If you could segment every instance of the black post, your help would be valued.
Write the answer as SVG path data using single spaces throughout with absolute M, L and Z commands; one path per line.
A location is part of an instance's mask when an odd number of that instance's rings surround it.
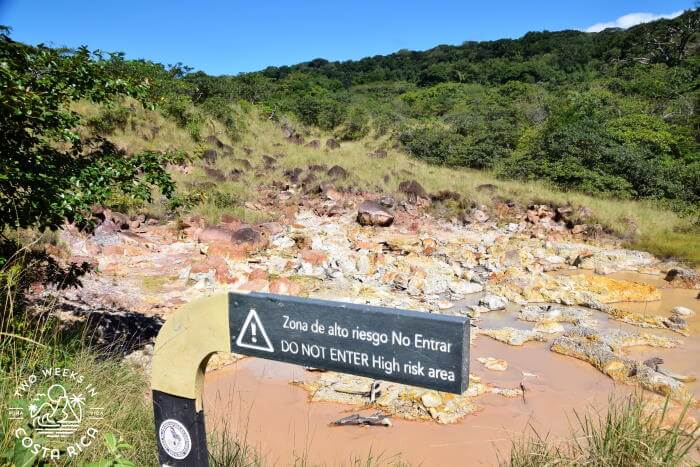
M 203 410 L 196 412 L 196 400 L 179 397 L 155 390 L 152 393 L 159 460 L 161 465 L 165 466 L 208 467 L 208 453 Z

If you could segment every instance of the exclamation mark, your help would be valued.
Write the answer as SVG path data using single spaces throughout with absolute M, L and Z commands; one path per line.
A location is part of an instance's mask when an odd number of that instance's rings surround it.
M 257 342 L 256 334 L 257 330 L 257 327 L 255 323 L 251 323 L 252 338 L 252 342 L 255 343 Z

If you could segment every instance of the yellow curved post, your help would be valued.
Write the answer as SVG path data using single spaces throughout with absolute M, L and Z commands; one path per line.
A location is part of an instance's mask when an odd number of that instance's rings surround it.
M 231 352 L 231 344 L 228 311 L 228 294 L 222 294 L 196 300 L 184 306 L 167 319 L 159 333 L 155 344 L 152 365 L 152 389 L 180 397 L 197 400 L 197 411 L 202 410 L 202 393 L 204 373 L 208 359 L 215 352 Z

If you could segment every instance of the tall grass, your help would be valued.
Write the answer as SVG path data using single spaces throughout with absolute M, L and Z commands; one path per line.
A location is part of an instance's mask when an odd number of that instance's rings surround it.
M 687 415 L 687 404 L 675 420 L 670 418 L 668 399 L 660 410 L 645 400 L 640 393 L 621 400 L 611 400 L 607 412 L 599 415 L 575 412 L 571 438 L 563 442 L 557 442 L 542 436 L 533 429 L 530 436 L 513 441 L 509 461 L 501 463 L 513 467 L 574 465 L 589 466 L 666 466 L 697 465 L 698 452 L 692 450 L 698 446 L 698 424 Z
M 337 186 L 377 192 L 396 192 L 400 181 L 416 179 L 430 193 L 446 190 L 458 192 L 464 201 L 453 208 L 460 209 L 472 203 L 491 205 L 497 200 L 511 200 L 523 205 L 535 203 L 551 203 L 557 205 L 585 206 L 592 211 L 592 217 L 585 222 L 599 223 L 626 241 L 629 246 L 649 251 L 664 257 L 676 257 L 700 265 L 700 229 L 691 219 L 683 217 L 650 201 L 625 200 L 590 196 L 582 193 L 562 190 L 540 182 L 524 182 L 500 179 L 490 172 L 430 165 L 412 158 L 402 151 L 393 147 L 390 138 L 370 136 L 358 141 L 343 142 L 337 150 L 314 149 L 288 143 L 276 126 L 269 121 L 250 117 L 246 132 L 235 146 L 239 155 L 243 146 L 253 147 L 256 151 L 249 159 L 260 169 L 251 171 L 235 183 L 247 187 L 247 194 L 255 196 L 257 192 L 254 187 L 277 180 L 284 180 L 283 170 L 297 167 L 304 168 L 311 164 L 340 165 L 349 172 L 348 180 L 335 180 Z M 261 155 L 281 153 L 286 156 L 278 159 L 275 170 L 262 168 Z M 369 157 L 368 153 L 379 148 L 387 149 L 388 157 L 381 159 Z M 313 129 L 307 139 L 318 138 L 323 144 L 328 136 Z M 479 185 L 495 185 L 494 191 L 479 190 Z M 319 181 L 328 180 L 323 174 L 316 173 Z M 227 162 L 221 161 L 223 168 Z
M 245 206 L 246 201 L 254 200 L 258 195 L 258 186 L 284 180 L 283 170 L 297 167 L 306 168 L 309 164 L 342 165 L 349 173 L 348 180 L 335 180 L 336 185 L 375 192 L 395 192 L 401 180 L 416 179 L 429 192 L 451 190 L 460 193 L 465 201 L 448 209 L 445 215 L 456 215 L 456 210 L 472 203 L 491 205 L 496 200 L 510 200 L 525 205 L 533 203 L 552 203 L 558 205 L 585 206 L 593 211 L 588 223 L 599 223 L 625 240 L 628 246 L 648 251 L 663 257 L 675 257 L 700 265 L 700 228 L 689 218 L 685 218 L 651 201 L 624 200 L 591 196 L 577 192 L 563 190 L 541 182 L 524 182 L 499 179 L 492 172 L 430 165 L 412 158 L 394 146 L 390 136 L 369 135 L 358 141 L 342 142 L 340 149 L 327 151 L 323 144 L 330 135 L 315 129 L 307 129 L 307 139 L 321 139 L 322 149 L 316 149 L 290 144 L 275 123 L 259 117 L 254 109 L 247 113 L 243 126 L 246 130 L 237 141 L 230 141 L 222 124 L 210 118 L 203 123 L 202 136 L 216 134 L 221 140 L 235 147 L 235 158 L 248 158 L 254 166 L 235 181 L 217 182 L 207 188 L 185 187 L 188 182 L 212 182 L 200 167 L 190 175 L 175 174 L 181 193 L 200 190 L 202 202 L 192 205 L 192 212 L 203 216 L 210 222 L 216 222 L 221 214 L 229 214 L 249 222 L 267 220 L 270 216 Z M 205 147 L 185 130 L 157 112 L 145 109 L 136 101 L 127 98 L 121 105 L 130 108 L 129 125 L 123 129 L 119 128 L 109 138 L 119 146 L 135 151 L 143 149 L 162 150 L 177 148 L 192 154 L 200 153 Z M 74 109 L 89 118 L 100 114 L 101 109 L 87 101 L 74 104 Z M 261 155 L 283 153 L 287 156 L 279 158 L 273 170 L 263 165 Z M 220 157 L 214 166 L 227 175 L 235 165 L 230 158 Z M 371 158 L 366 154 L 380 148 L 387 150 L 389 156 L 383 159 Z M 235 202 L 225 204 L 214 192 L 233 194 Z M 164 214 L 163 199 L 148 209 L 155 213 Z M 244 155 L 243 146 L 255 148 L 255 153 L 250 157 Z M 495 185 L 495 191 L 481 191 L 478 186 Z M 319 182 L 328 178 L 317 172 Z

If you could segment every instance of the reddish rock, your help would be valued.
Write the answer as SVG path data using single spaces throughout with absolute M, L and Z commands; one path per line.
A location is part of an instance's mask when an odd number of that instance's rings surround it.
M 251 281 L 260 279 L 264 279 L 266 280 L 270 277 L 266 270 L 259 268 L 255 268 L 248 276 L 248 280 Z
M 283 295 L 299 295 L 301 289 L 299 285 L 293 282 L 286 278 L 278 278 L 269 283 L 269 292 L 271 293 Z
M 201 260 L 192 263 L 190 267 L 190 274 L 197 274 L 206 273 L 216 268 L 206 260 Z
M 336 140 L 331 138 L 326 141 L 326 147 L 331 150 L 340 148 L 340 143 Z
M 422 241 L 422 245 L 423 249 L 422 252 L 426 255 L 430 255 L 437 251 L 438 244 L 437 243 L 434 239 L 430 238 L 427 238 Z
M 320 251 L 312 250 L 303 250 L 299 253 L 302 260 L 309 263 L 313 265 L 321 265 L 325 260 L 326 262 L 327 257 L 326 253 Z
M 229 242 L 233 241 L 233 231 L 229 228 L 217 226 L 211 226 L 205 228 L 199 233 L 198 238 L 199 242 L 209 243 L 214 242 Z
M 220 222 L 227 224 L 236 224 L 240 225 L 240 221 L 235 217 L 229 214 L 225 213 L 224 213 L 220 215 Z
M 540 218 L 539 217 L 536 210 L 529 209 L 526 214 L 526 220 L 531 223 L 535 224 L 539 223 Z
M 260 229 L 267 233 L 268 236 L 273 236 L 283 231 L 284 231 L 284 226 L 277 222 L 267 222 L 259 225 Z
M 245 246 L 232 244 L 228 242 L 213 242 L 208 244 L 207 254 L 211 256 L 219 256 L 233 260 L 241 260 L 245 258 L 247 253 L 247 250 Z
M 106 256 L 120 256 L 124 255 L 125 250 L 123 245 L 113 244 L 111 245 L 107 245 L 102 248 L 102 254 Z
M 257 292 L 268 292 L 270 283 L 266 280 L 262 279 L 258 279 L 256 280 L 248 281 L 243 284 L 238 289 L 244 291 Z
M 362 249 L 373 250 L 380 250 L 381 248 L 381 244 L 375 242 L 363 241 L 358 241 L 354 243 L 354 248 L 358 250 Z

